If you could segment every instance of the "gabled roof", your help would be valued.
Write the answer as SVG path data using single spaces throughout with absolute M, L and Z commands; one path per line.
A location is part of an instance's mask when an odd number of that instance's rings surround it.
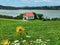
M 26 11 L 25 16 L 33 16 L 35 15 L 31 12 L 27 12 Z

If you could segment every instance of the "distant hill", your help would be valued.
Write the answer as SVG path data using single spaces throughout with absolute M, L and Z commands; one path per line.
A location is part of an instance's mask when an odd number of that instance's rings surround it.
M 0 5 L 0 9 L 12 10 L 20 9 L 18 7 L 6 6 L 4 6 Z
M 36 10 L 34 9 L 40 10 L 38 9 L 43 10 L 60 10 L 60 6 L 43 6 L 31 7 L 16 7 L 8 6 L 4 6 L 0 5 L 0 9 L 11 10 L 16 10 L 23 9 L 27 9 L 31 10 L 33 9 Z

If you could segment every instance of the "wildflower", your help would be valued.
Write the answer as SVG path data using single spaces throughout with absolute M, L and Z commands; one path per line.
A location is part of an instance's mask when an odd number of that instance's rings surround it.
M 32 45 L 34 42 L 35 41 L 31 40 L 30 43 Z
M 32 45 L 34 43 L 29 43 Z
M 40 39 L 36 39 L 36 43 L 41 43 L 43 41 Z
M 19 41 L 20 40 L 15 40 L 14 43 L 18 43 Z
M 49 39 L 45 41 L 51 41 Z
M 15 45 L 20 45 L 19 40 L 15 40 L 14 43 L 11 44 Z
M 10 43 L 13 45 L 14 45 L 14 43 Z
M 46 45 L 45 43 L 44 45 Z
M 28 36 L 25 37 L 30 38 L 31 36 L 26 35 Z
M 10 42 L 8 40 L 4 40 L 3 43 L 3 45 L 9 45 Z
M 32 43 L 33 43 L 33 40 L 29 41 Z
M 25 30 L 24 29 L 23 27 L 22 27 L 17 27 L 16 32 L 20 33 Z
M 13 45 L 20 45 L 20 43 L 16 43 Z
M 41 45 L 46 45 L 43 43 L 41 43 Z
M 46 41 L 45 43 L 47 43 Z
M 27 41 L 25 40 L 21 41 L 24 43 Z

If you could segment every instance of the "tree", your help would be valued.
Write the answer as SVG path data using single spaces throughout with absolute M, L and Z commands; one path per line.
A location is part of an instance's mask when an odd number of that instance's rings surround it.
M 33 12 L 34 16 L 34 19 L 37 19 L 37 16 L 35 12 Z
M 41 19 L 39 20 L 43 19 L 43 14 L 37 14 L 37 19 Z
M 23 19 L 23 14 L 18 15 L 20 16 L 14 17 L 17 19 Z

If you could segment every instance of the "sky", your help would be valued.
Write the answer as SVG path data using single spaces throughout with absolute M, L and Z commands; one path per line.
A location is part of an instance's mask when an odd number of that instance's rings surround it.
M 0 5 L 9 6 L 21 7 L 28 6 L 60 6 L 60 0 L 0 0 Z

